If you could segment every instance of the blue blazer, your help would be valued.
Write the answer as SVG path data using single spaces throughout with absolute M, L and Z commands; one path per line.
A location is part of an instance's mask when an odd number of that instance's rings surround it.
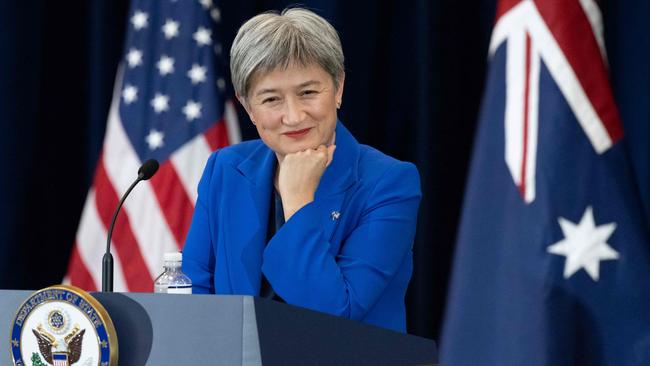
M 198 187 L 198 197 L 192 222 L 183 251 L 183 271 L 193 280 L 193 293 L 259 295 L 262 272 L 277 294 L 291 304 L 399 331 L 405 332 L 405 294 L 412 272 L 412 245 L 415 233 L 418 207 L 421 197 L 419 175 L 413 164 L 398 161 L 372 148 L 358 143 L 339 121 L 336 128 L 336 149 L 333 161 L 323 174 L 313 201 L 296 212 L 266 244 L 274 173 L 277 160 L 275 154 L 260 140 L 249 141 L 219 150 L 210 157 Z

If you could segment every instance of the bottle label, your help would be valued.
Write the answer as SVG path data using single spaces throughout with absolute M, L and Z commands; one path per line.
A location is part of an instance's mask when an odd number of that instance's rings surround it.
M 190 286 L 183 286 L 171 287 L 171 286 L 167 288 L 167 293 L 170 294 L 192 294 L 192 287 Z

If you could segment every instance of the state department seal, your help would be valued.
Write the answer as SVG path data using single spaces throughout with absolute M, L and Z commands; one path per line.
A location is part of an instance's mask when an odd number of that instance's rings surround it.
M 116 333 L 112 321 L 103 306 L 87 292 L 73 286 L 57 285 L 40 290 L 31 295 L 20 307 L 12 323 L 11 346 L 14 364 L 18 366 L 73 366 L 116 366 L 118 362 L 118 346 Z

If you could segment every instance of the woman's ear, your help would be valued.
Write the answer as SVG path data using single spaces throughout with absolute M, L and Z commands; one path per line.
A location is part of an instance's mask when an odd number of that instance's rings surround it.
M 337 108 L 339 108 L 342 102 L 342 99 L 344 87 L 345 77 L 345 73 L 343 73 L 339 76 L 338 81 L 338 88 L 335 95 L 336 96 Z

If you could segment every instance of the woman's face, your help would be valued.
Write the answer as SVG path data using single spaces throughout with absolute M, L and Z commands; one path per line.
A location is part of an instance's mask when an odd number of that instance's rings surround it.
M 288 154 L 331 144 L 337 120 L 337 102 L 341 100 L 343 89 L 343 76 L 337 91 L 334 84 L 332 77 L 318 65 L 304 66 L 291 66 L 285 69 L 277 68 L 269 72 L 256 76 L 252 79 L 249 95 L 244 105 L 261 138 L 276 154 L 281 159 Z

